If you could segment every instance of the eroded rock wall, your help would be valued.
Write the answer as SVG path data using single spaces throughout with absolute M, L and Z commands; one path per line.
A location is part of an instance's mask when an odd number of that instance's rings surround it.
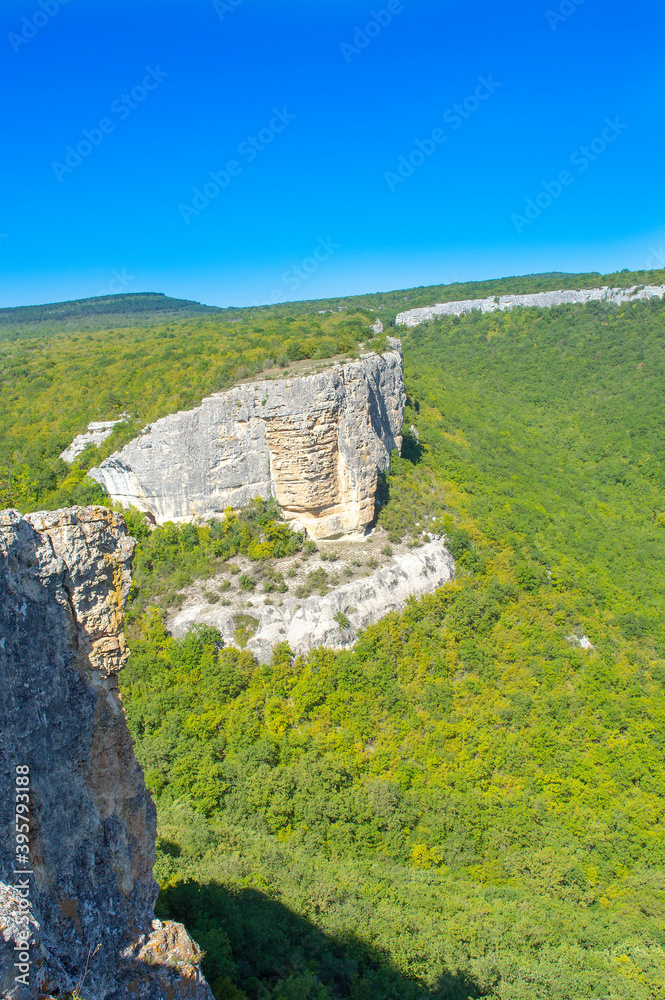
M 509 295 L 444 303 L 428 307 L 421 307 L 398 314 L 396 318 L 396 324 L 414 327 L 423 322 L 430 322 L 439 316 L 448 315 L 460 315 L 476 310 L 487 313 L 510 310 L 517 307 L 527 307 L 550 308 L 564 304 L 587 304 L 593 301 L 607 302 L 619 305 L 623 303 L 658 298 L 662 299 L 665 295 L 665 286 L 637 286 L 622 289 L 605 287 L 586 290 L 565 290 L 517 295 Z
M 97 422 L 93 422 L 88 425 L 87 431 L 75 437 L 72 443 L 66 450 L 61 453 L 60 458 L 67 463 L 73 463 L 83 452 L 89 445 L 100 446 L 111 434 L 116 426 L 124 422 L 126 416 L 116 420 Z
M 0 935 L 0 996 L 20 1000 L 68 993 L 83 983 L 81 994 L 99 1000 L 133 996 L 153 1000 L 167 996 L 210 1000 L 211 994 L 198 969 L 198 950 L 180 926 L 155 923 L 154 906 L 158 889 L 152 874 L 156 832 L 155 810 L 134 755 L 118 690 L 117 675 L 128 655 L 122 629 L 133 548 L 121 517 L 103 508 L 74 508 L 63 511 L 21 517 L 15 510 L 0 513 Z M 18 850 L 17 819 L 17 769 L 29 769 L 29 854 Z M 15 961 L 20 953 L 28 956 L 27 983 Z M 177 957 L 169 953 L 168 942 L 178 940 Z
M 261 663 L 269 663 L 274 647 L 285 641 L 296 655 L 305 654 L 319 646 L 335 649 L 348 648 L 354 644 L 361 630 L 377 622 L 390 612 L 402 609 L 409 598 L 431 593 L 455 579 L 455 565 L 443 539 L 436 539 L 412 551 L 394 558 L 391 563 L 366 577 L 338 587 L 326 595 L 300 599 L 290 595 L 281 601 L 279 606 L 267 605 L 258 599 L 246 614 L 257 621 L 257 629 L 246 645 Z M 182 637 L 193 624 L 207 624 L 218 628 L 227 643 L 232 646 L 236 641 L 234 634 L 236 625 L 234 612 L 223 607 L 202 602 L 185 608 L 169 620 L 168 626 L 173 636 Z M 340 613 L 347 619 L 348 625 L 340 624 Z
M 317 539 L 362 532 L 374 521 L 379 472 L 388 469 L 391 450 L 401 448 L 401 433 L 405 403 L 402 356 L 399 341 L 391 341 L 391 350 L 382 355 L 370 354 L 354 362 L 333 365 L 316 374 L 241 385 L 206 399 L 194 410 L 172 414 L 145 429 L 143 434 L 90 473 L 116 501 L 151 514 L 158 523 L 219 516 L 229 507 L 240 508 L 257 496 L 274 496 L 286 515 Z

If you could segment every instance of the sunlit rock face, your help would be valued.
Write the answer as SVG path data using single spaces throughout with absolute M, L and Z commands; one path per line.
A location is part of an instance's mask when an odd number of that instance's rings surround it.
M 82 995 L 102 1000 L 130 997 L 158 1000 L 166 996 L 212 1000 L 198 967 L 199 951 L 180 926 L 155 922 L 154 906 L 158 889 L 152 874 L 156 833 L 155 810 L 134 754 L 116 679 L 128 655 L 122 629 L 134 543 L 127 536 L 123 518 L 103 508 L 76 508 L 22 517 L 14 510 L 0 513 L 0 771 L 3 793 L 0 797 L 0 996 L 17 1000 L 66 995 L 83 983 Z M 22 852 L 16 830 L 29 827 L 29 853 Z M 17 821 L 19 798 L 23 817 L 27 794 L 28 818 Z M 169 954 L 169 941 L 178 953 Z
M 606 286 L 594 289 L 549 291 L 547 292 L 498 296 L 481 299 L 463 300 L 409 310 L 397 315 L 395 324 L 413 327 L 445 315 L 457 316 L 476 310 L 486 313 L 511 310 L 518 307 L 529 308 L 552 308 L 556 306 L 568 304 L 586 304 L 597 301 L 619 305 L 629 302 L 642 301 L 654 298 L 662 299 L 665 295 L 665 286 L 636 286 L 628 288 L 613 288 Z
M 61 453 L 60 458 L 67 463 L 73 463 L 83 452 L 89 445 L 100 446 L 111 434 L 116 426 L 124 422 L 126 415 L 117 420 L 93 422 L 88 425 L 87 431 L 75 437 L 72 443 L 66 450 Z
M 332 365 L 317 374 L 245 384 L 206 399 L 194 410 L 173 414 L 146 428 L 143 434 L 90 473 L 117 501 L 148 513 L 159 523 L 220 516 L 228 507 L 239 508 L 258 496 L 275 498 L 289 520 L 305 528 L 313 538 L 329 538 L 364 532 L 374 521 L 379 473 L 389 468 L 391 450 L 400 449 L 405 403 L 402 354 L 399 341 L 394 340 L 385 355 L 369 354 L 354 362 Z
M 360 631 L 379 621 L 391 612 L 401 610 L 410 598 L 429 594 L 455 579 L 455 563 L 443 539 L 436 539 L 411 552 L 396 557 L 387 565 L 366 577 L 337 587 L 326 595 L 300 599 L 293 595 L 285 596 L 277 607 L 257 600 L 248 615 L 256 622 L 256 629 L 246 645 L 262 664 L 270 662 L 275 647 L 285 641 L 295 655 L 304 655 L 319 646 L 334 649 L 344 649 L 353 646 Z M 235 643 L 236 616 L 233 611 L 222 606 L 202 602 L 190 604 L 168 621 L 169 630 L 177 637 L 183 636 L 194 624 L 207 624 L 218 628 L 226 643 Z

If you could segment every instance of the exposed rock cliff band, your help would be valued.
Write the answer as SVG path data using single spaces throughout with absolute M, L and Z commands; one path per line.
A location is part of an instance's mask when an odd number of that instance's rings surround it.
M 510 310 L 517 307 L 528 307 L 549 308 L 566 304 L 587 304 L 593 301 L 613 303 L 618 305 L 629 302 L 658 298 L 662 299 L 665 295 L 665 286 L 636 286 L 629 288 L 612 288 L 605 286 L 600 288 L 584 290 L 565 290 L 517 295 L 506 295 L 479 299 L 454 301 L 406 311 L 397 315 L 395 324 L 410 327 L 431 321 L 439 316 L 450 315 L 456 316 L 476 310 L 487 313 Z
M 246 645 L 260 662 L 269 662 L 274 646 L 286 641 L 293 653 L 304 655 L 318 646 L 336 649 L 347 648 L 355 643 L 359 631 L 378 621 L 390 612 L 402 609 L 409 598 L 433 592 L 456 577 L 454 561 L 443 540 L 438 539 L 408 553 L 398 556 L 388 565 L 362 579 L 337 587 L 326 595 L 301 599 L 289 596 L 276 607 L 257 601 L 245 617 L 256 622 L 256 629 Z M 168 623 L 170 631 L 177 636 L 183 636 L 193 624 L 208 624 L 218 628 L 226 642 L 234 644 L 237 615 L 231 610 L 201 602 L 193 603 L 173 617 Z
M 364 532 L 375 518 L 378 475 L 389 467 L 391 450 L 400 448 L 405 402 L 402 353 L 397 340 L 384 355 L 369 354 L 356 361 L 333 365 L 313 375 L 247 383 L 203 400 L 198 408 L 165 417 L 144 430 L 143 434 L 90 473 L 116 501 L 139 508 L 160 523 L 218 516 L 228 507 L 241 508 L 256 496 L 275 497 L 288 519 L 305 528 L 316 539 Z

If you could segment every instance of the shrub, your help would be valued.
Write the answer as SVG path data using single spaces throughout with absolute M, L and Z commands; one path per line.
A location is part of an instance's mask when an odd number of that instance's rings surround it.
M 306 598 L 310 596 L 315 590 L 322 595 L 327 592 L 329 579 L 327 574 L 323 567 L 320 567 L 315 570 L 308 573 L 305 583 L 296 589 L 296 596 Z

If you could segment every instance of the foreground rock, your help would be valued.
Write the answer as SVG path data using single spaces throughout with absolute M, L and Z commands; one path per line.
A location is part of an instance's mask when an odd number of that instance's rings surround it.
M 510 295 L 445 303 L 411 310 L 398 314 L 396 318 L 396 324 L 412 327 L 445 315 L 459 315 L 476 310 L 487 313 L 510 310 L 517 307 L 529 307 L 550 308 L 565 304 L 587 304 L 593 301 L 609 302 L 619 305 L 624 303 L 657 298 L 662 299 L 665 295 L 665 286 L 636 286 L 631 288 L 621 289 L 606 287 L 587 290 L 565 290 L 519 295 Z
M 258 601 L 241 616 L 232 610 L 203 603 L 186 608 L 168 621 L 169 630 L 177 637 L 184 635 L 193 624 L 204 623 L 218 628 L 227 644 L 236 643 L 235 631 L 240 623 L 254 632 L 246 645 L 260 662 L 268 662 L 276 645 L 285 641 L 297 656 L 319 646 L 340 650 L 353 645 L 360 630 L 378 621 L 390 612 L 403 608 L 409 598 L 430 593 L 455 578 L 454 560 L 441 540 L 435 540 L 394 559 L 392 563 L 363 579 L 346 584 L 323 596 L 299 600 L 295 597 L 287 597 L 279 608 Z M 349 625 L 335 618 L 341 615 L 348 619 Z
M 354 363 L 336 364 L 314 375 L 244 384 L 204 400 L 198 408 L 170 415 L 144 430 L 143 434 L 90 473 L 122 505 L 134 506 L 153 516 L 157 523 L 219 516 L 229 507 L 241 508 L 258 496 L 276 498 L 286 518 L 305 528 L 313 538 L 327 538 L 362 532 L 374 521 L 379 473 L 389 467 L 390 451 L 401 448 L 401 434 L 405 405 L 402 353 L 397 340 L 384 355 L 369 354 Z
M 75 509 L 23 517 L 13 510 L 0 513 L 0 851 L 0 996 L 16 1000 L 79 993 L 94 1000 L 118 1000 L 122 998 L 211 1000 L 212 995 L 199 970 L 200 952 L 180 925 L 155 922 L 154 907 L 158 889 L 152 874 L 156 832 L 155 811 L 134 754 L 116 684 L 127 655 L 122 626 L 133 548 L 121 518 L 102 508 Z

